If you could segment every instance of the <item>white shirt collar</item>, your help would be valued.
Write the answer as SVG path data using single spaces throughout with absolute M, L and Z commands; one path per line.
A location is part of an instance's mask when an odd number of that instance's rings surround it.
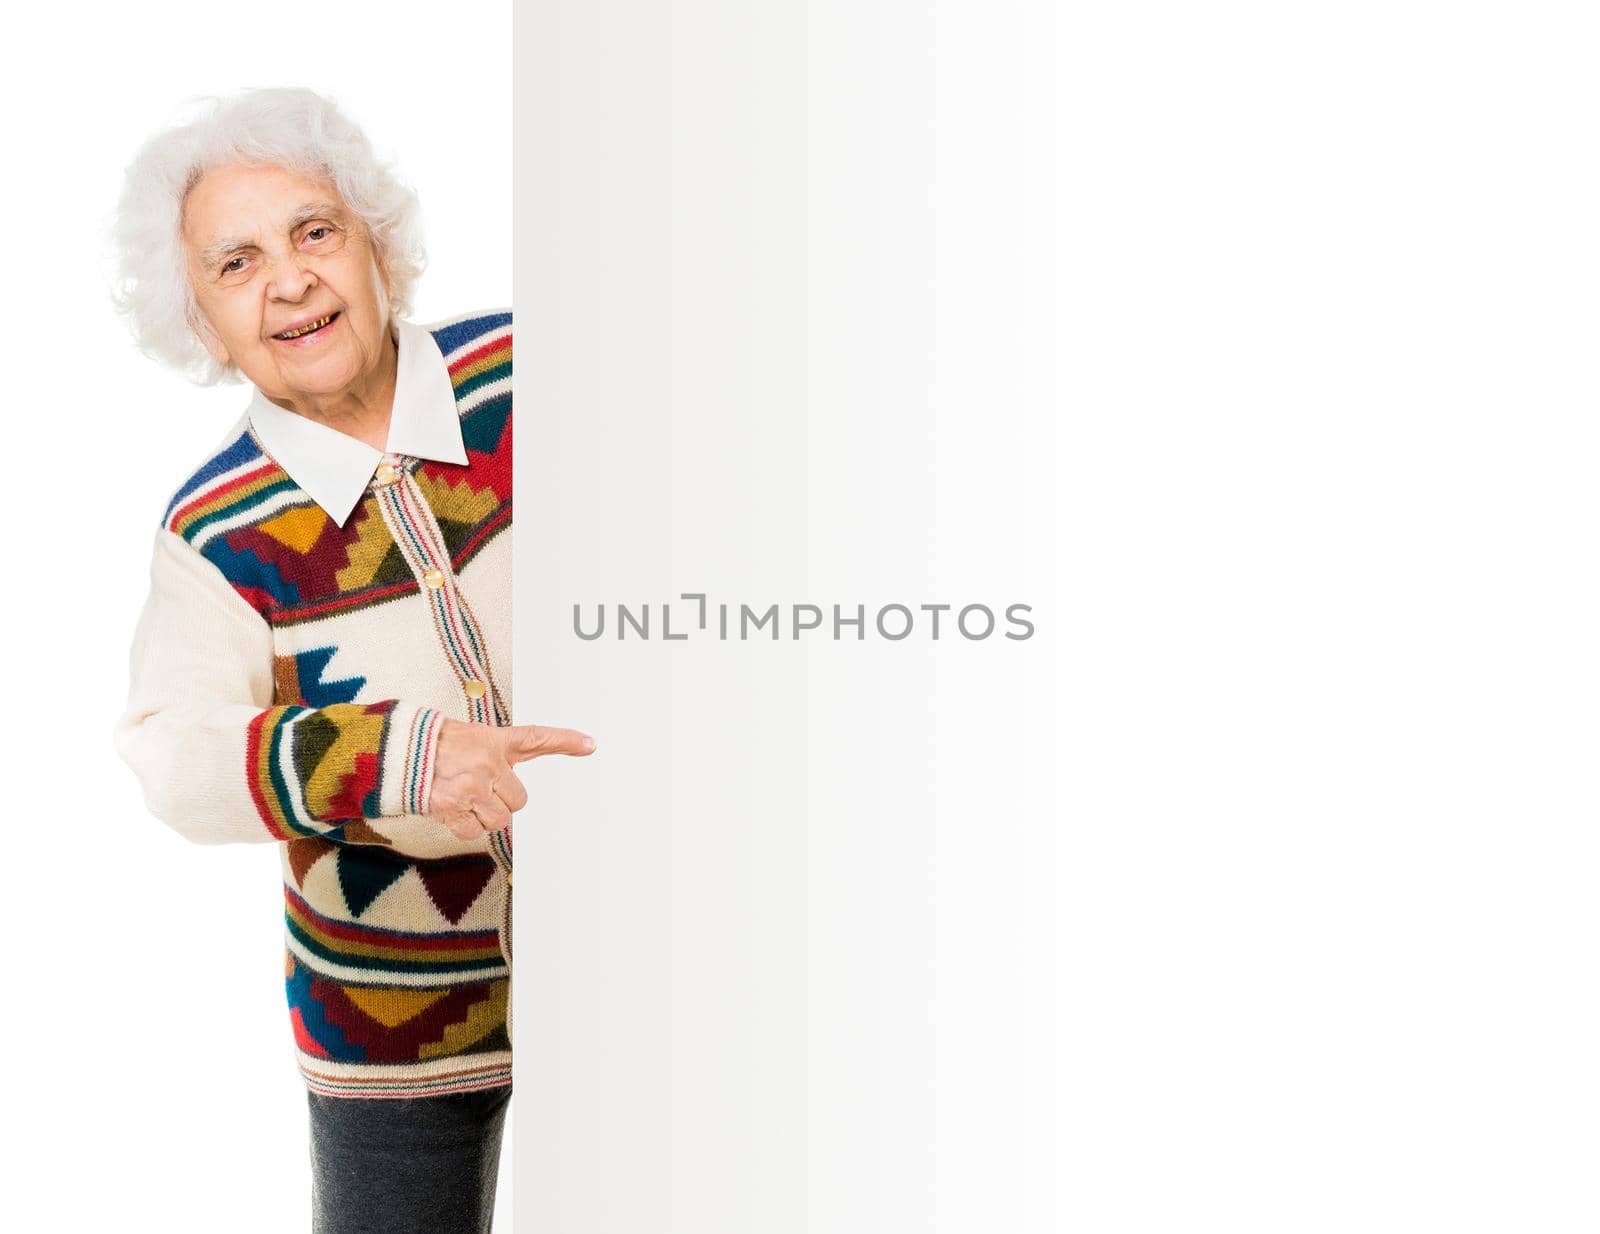
M 268 454 L 341 526 L 367 490 L 375 469 L 386 453 L 335 429 L 278 406 L 256 389 L 248 411 L 251 428 Z M 393 330 L 398 349 L 396 386 L 387 440 L 387 452 L 460 464 L 467 463 L 454 389 L 445 360 L 430 330 L 398 319 Z

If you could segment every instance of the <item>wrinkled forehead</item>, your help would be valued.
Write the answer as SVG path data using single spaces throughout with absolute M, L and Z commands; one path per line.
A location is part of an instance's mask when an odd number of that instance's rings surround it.
M 213 257 L 224 249 L 263 245 L 275 238 L 286 237 L 313 219 L 326 218 L 349 227 L 355 217 L 330 179 L 277 166 L 232 164 L 207 170 L 190 186 L 182 202 L 181 225 L 185 246 L 194 257 Z

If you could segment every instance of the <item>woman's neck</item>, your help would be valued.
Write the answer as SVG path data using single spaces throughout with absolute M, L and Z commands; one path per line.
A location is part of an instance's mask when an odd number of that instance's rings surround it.
M 336 394 L 325 396 L 310 395 L 288 400 L 273 399 L 278 405 L 382 450 L 386 449 L 390 421 L 397 382 L 398 361 L 397 344 L 391 334 L 371 371 Z

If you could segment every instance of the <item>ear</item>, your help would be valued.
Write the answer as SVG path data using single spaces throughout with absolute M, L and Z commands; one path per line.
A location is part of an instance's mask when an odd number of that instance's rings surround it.
M 195 309 L 191 309 L 189 315 L 189 324 L 207 352 L 217 364 L 227 368 L 231 362 L 231 357 L 220 339 L 212 329 L 202 313 Z
M 374 260 L 386 301 L 392 303 L 394 294 L 393 281 L 388 262 L 384 256 L 375 252 Z

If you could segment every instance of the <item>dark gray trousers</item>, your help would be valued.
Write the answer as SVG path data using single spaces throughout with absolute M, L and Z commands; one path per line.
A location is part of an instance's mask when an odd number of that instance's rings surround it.
M 388 1099 L 334 1098 L 309 1091 L 313 1196 L 313 1234 L 487 1234 L 491 1231 L 501 1140 L 512 1087 L 506 1086 L 476 1092 L 435 1097 Z

